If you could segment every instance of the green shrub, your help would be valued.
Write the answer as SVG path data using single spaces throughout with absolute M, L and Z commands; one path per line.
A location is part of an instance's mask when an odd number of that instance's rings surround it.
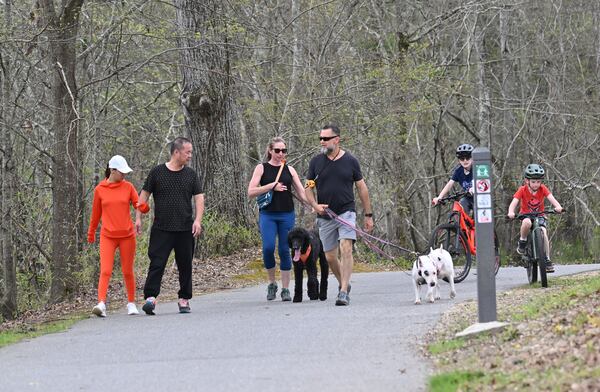
M 257 228 L 251 228 L 229 221 L 222 216 L 212 213 L 206 213 L 203 218 L 203 232 L 199 244 L 200 252 L 199 256 L 204 257 L 209 257 L 230 255 L 241 249 L 257 246 L 260 244 L 260 236 Z

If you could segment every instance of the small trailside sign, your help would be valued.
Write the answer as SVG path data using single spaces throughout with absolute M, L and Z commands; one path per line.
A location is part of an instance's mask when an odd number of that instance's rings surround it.
M 490 178 L 490 168 L 488 164 L 480 164 L 476 165 L 476 176 L 478 179 L 485 178 Z

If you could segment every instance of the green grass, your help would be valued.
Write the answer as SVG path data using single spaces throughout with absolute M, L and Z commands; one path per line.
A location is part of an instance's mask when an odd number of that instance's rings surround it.
M 0 347 L 2 347 L 19 342 L 21 340 L 34 338 L 42 335 L 64 331 L 68 329 L 77 322 L 87 317 L 87 315 L 80 314 L 82 315 L 74 315 L 67 319 L 32 325 L 28 326 L 26 329 L 22 327 L 17 328 L 0 332 Z
M 249 270 L 247 273 L 234 276 L 234 279 L 239 281 L 252 283 L 253 282 L 259 282 L 267 280 L 267 272 L 264 267 L 262 259 L 256 259 L 247 264 L 247 269 Z M 277 267 L 276 272 L 276 278 L 280 277 L 279 276 L 279 270 Z
M 434 355 L 449 351 L 453 351 L 460 348 L 465 347 L 466 343 L 465 339 L 461 338 L 456 338 L 458 339 L 453 339 L 445 341 L 436 342 L 428 346 L 428 351 Z
M 484 377 L 484 373 L 480 371 L 455 371 L 434 376 L 430 379 L 429 386 L 429 390 L 432 392 L 452 392 L 457 391 L 459 387 L 461 387 L 467 383 L 480 379 Z
M 596 276 L 586 280 L 582 280 L 575 277 L 565 277 L 552 280 L 552 285 L 560 287 L 561 289 L 550 294 L 537 297 L 527 304 L 519 308 L 513 310 L 507 317 L 514 321 L 521 321 L 535 318 L 552 310 L 568 306 L 571 301 L 575 301 L 579 298 L 588 296 L 595 294 L 600 293 L 600 277 Z M 541 290 L 533 285 L 532 289 Z

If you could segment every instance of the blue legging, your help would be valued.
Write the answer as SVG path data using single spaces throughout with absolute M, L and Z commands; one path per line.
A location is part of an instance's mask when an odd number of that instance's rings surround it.
M 275 267 L 275 259 L 274 255 L 277 236 L 279 238 L 278 245 L 278 251 L 280 259 L 280 268 L 283 272 L 291 270 L 292 263 L 288 243 L 288 233 L 293 227 L 295 223 L 295 211 L 285 212 L 271 212 L 261 211 L 259 214 L 259 224 L 262 241 L 262 250 L 265 269 L 270 269 Z

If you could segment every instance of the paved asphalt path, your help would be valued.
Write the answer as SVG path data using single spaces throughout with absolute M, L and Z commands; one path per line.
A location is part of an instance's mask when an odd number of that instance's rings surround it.
M 421 358 L 417 347 L 427 331 L 453 302 L 448 299 L 449 287 L 444 283 L 441 289 L 443 299 L 433 304 L 414 305 L 412 285 L 408 274 L 403 272 L 353 274 L 352 281 L 351 306 L 334 307 L 337 285 L 334 276 L 329 277 L 329 298 L 326 302 L 306 300 L 300 304 L 265 301 L 266 285 L 195 297 L 191 302 L 192 314 L 178 314 L 176 303 L 158 303 L 156 316 L 126 316 L 124 308 L 104 319 L 91 318 L 78 323 L 66 332 L 47 335 L 0 349 L 0 391 L 278 391 L 424 391 L 427 377 L 432 372 L 431 365 Z M 502 290 L 527 283 L 524 268 L 502 268 L 497 277 L 497 289 Z M 476 276 L 473 270 L 466 281 L 457 285 L 457 301 L 476 297 Z M 600 269 L 600 264 L 577 266 L 557 266 L 557 275 Z

